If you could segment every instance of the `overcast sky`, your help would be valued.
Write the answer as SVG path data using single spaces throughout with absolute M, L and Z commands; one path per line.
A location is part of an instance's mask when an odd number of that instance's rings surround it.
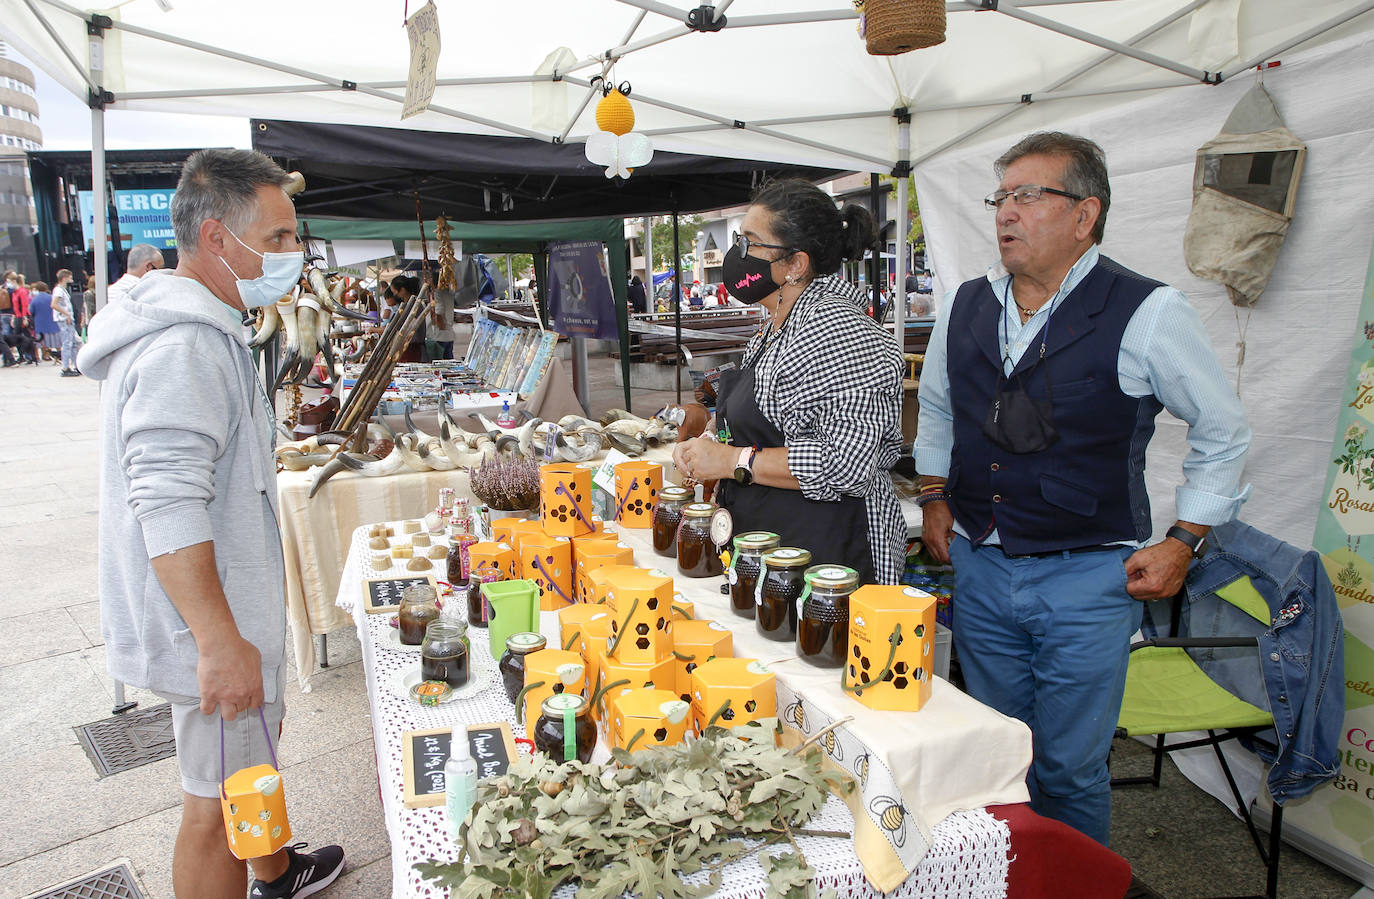
M 122 111 L 110 109 L 105 112 L 106 149 L 156 149 L 222 147 L 251 148 L 249 124 L 246 118 Z M 7 52 L 10 58 L 34 70 L 43 150 L 91 150 L 91 113 L 88 107 L 47 75 L 40 66 L 25 58 L 10 45 Z

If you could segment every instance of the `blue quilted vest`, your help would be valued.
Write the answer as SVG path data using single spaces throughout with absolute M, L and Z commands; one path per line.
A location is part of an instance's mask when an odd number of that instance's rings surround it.
M 998 322 L 1004 311 L 985 277 L 964 283 L 958 290 L 948 325 L 948 360 L 954 439 L 948 482 L 953 516 L 977 546 L 996 529 L 1006 554 L 1023 555 L 1149 538 L 1152 521 L 1144 481 L 1145 452 L 1161 405 L 1153 396 L 1135 398 L 1124 393 L 1119 386 L 1118 359 L 1123 334 L 1135 310 L 1160 283 L 1136 274 L 1103 256 L 1090 272 L 1051 313 L 1044 359 L 1040 361 L 1041 333 L 1035 337 L 1009 380 L 1014 388 L 1017 376 L 1032 399 L 1052 401 L 1058 441 L 1041 452 L 1013 455 L 990 441 L 982 432 L 1003 368 Z

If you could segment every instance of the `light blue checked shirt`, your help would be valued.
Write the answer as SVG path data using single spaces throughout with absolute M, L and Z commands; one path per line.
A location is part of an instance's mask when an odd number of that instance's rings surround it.
M 1249 488 L 1239 486 L 1251 434 L 1242 406 L 1222 370 L 1197 313 L 1178 289 L 1162 285 L 1147 296 L 1130 320 L 1123 335 L 1118 362 L 1119 386 L 1131 397 L 1155 396 L 1172 414 L 1188 424 L 1189 451 L 1183 463 L 1184 484 L 1176 489 L 1176 518 L 1210 527 L 1233 519 L 1249 494 Z M 948 319 L 956 294 L 950 290 L 941 308 L 925 355 L 919 391 L 919 428 L 914 450 L 917 471 L 923 475 L 945 477 L 949 472 L 953 433 L 947 358 Z M 1019 315 L 1003 315 L 1001 328 L 1010 352 L 1005 371 L 1010 374 L 1047 319 L 1099 261 L 1099 250 L 1093 245 L 1071 268 L 1058 292 L 1023 325 Z M 1006 307 L 1012 276 L 998 263 L 986 274 L 996 298 Z M 1000 543 L 995 530 L 986 542 Z M 968 537 L 956 523 L 956 533 Z

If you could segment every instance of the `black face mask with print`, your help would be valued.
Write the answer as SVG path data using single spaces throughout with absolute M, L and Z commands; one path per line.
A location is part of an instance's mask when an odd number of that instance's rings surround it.
M 984 435 L 996 445 L 1013 454 L 1027 454 L 1043 451 L 1057 442 L 1059 436 L 1054 423 L 1052 396 L 1047 367 L 1046 376 L 1048 400 L 1035 400 L 1024 390 L 1023 376 L 1018 376 L 1014 385 L 1005 377 L 1001 377 L 994 393 L 991 406 L 982 428 Z
M 732 246 L 727 252 L 722 263 L 722 278 L 730 295 L 742 302 L 752 304 L 757 303 L 777 291 L 780 287 L 772 279 L 770 261 L 740 253 L 738 246 Z

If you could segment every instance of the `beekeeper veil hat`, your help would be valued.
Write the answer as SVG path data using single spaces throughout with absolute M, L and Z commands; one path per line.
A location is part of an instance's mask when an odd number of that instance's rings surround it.
M 1185 261 L 1196 276 L 1224 284 L 1234 306 L 1252 307 L 1265 288 L 1276 263 L 1290 223 L 1306 151 L 1305 145 L 1285 127 L 1270 96 L 1258 83 L 1237 103 L 1218 135 L 1197 151 L 1193 189 L 1193 203 L 1184 239 Z

